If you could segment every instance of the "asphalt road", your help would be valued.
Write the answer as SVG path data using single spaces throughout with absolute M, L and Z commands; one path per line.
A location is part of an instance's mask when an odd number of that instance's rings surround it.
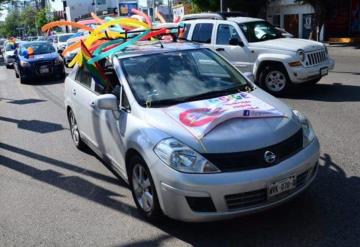
M 129 190 L 105 165 L 91 153 L 84 153 L 77 150 L 72 143 L 65 114 L 63 100 L 63 83 L 58 81 L 43 82 L 37 85 L 21 85 L 12 71 L 0 66 L 0 246 L 184 246 L 188 245 L 205 246 L 359 246 L 360 234 L 360 56 L 360 50 L 353 47 L 332 47 L 329 52 L 336 60 L 336 68 L 316 86 L 299 90 L 284 100 L 293 107 L 305 113 L 310 119 L 321 142 L 321 164 L 318 177 L 308 191 L 289 203 L 268 211 L 228 221 L 196 224 L 182 223 L 167 219 L 155 224 L 147 223 L 138 215 Z

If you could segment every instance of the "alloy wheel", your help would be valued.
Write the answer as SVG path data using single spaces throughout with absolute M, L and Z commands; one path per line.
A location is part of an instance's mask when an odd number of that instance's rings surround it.
M 152 185 L 151 187 L 150 177 L 147 171 L 142 165 L 138 164 L 136 164 L 133 169 L 132 180 L 132 184 L 136 199 L 141 208 L 147 213 L 152 211 L 154 207 L 154 203 Z
M 76 145 L 78 145 L 79 144 L 80 136 L 77 123 L 74 115 L 72 111 L 70 111 L 69 114 L 70 123 L 70 127 L 72 138 Z
M 286 77 L 282 72 L 278 71 L 272 71 L 268 73 L 265 79 L 265 84 L 268 90 L 272 91 L 273 92 L 279 92 L 283 90 L 285 88 L 287 81 Z

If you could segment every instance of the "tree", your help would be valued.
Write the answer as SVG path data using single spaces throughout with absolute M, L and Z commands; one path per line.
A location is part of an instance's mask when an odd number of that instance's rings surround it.
M 295 0 L 295 2 L 302 4 L 310 4 L 314 9 L 315 13 L 314 22 L 312 26 L 312 36 L 311 38 L 318 40 L 320 40 L 320 32 L 321 28 L 324 24 L 326 16 L 331 9 L 334 8 L 334 5 L 336 1 L 330 0 Z

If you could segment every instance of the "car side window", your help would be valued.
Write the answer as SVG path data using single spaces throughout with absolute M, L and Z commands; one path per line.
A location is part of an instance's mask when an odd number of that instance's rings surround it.
M 213 24 L 209 23 L 200 23 L 196 24 L 193 32 L 192 41 L 202 43 L 211 43 L 211 37 L 213 28 Z
M 216 44 L 221 45 L 231 45 L 231 40 L 236 40 L 239 42 L 241 41 L 240 37 L 237 31 L 232 25 L 224 24 L 220 24 L 218 27 L 217 33 L 217 37 Z
M 85 66 L 81 66 L 83 67 L 79 67 L 76 74 L 75 79 L 77 81 L 81 84 L 88 88 L 91 88 L 92 77 L 90 73 Z

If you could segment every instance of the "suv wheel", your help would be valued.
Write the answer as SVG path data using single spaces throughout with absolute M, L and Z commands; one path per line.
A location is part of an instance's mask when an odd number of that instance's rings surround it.
M 68 113 L 68 118 L 72 139 L 76 147 L 81 150 L 84 150 L 86 147 L 85 143 L 82 141 L 77 123 L 75 116 L 71 109 L 70 109 Z
M 138 156 L 131 159 L 129 165 L 130 165 L 129 178 L 130 185 L 133 197 L 138 210 L 146 219 L 151 220 L 155 220 L 161 216 L 161 209 L 159 204 L 157 195 L 154 183 L 149 170 L 144 160 Z
M 279 96 L 284 94 L 289 90 L 291 86 L 291 82 L 287 74 L 287 72 L 282 66 L 278 65 L 272 65 L 267 67 L 261 72 L 260 79 L 261 86 L 267 91 L 272 94 L 276 96 Z

